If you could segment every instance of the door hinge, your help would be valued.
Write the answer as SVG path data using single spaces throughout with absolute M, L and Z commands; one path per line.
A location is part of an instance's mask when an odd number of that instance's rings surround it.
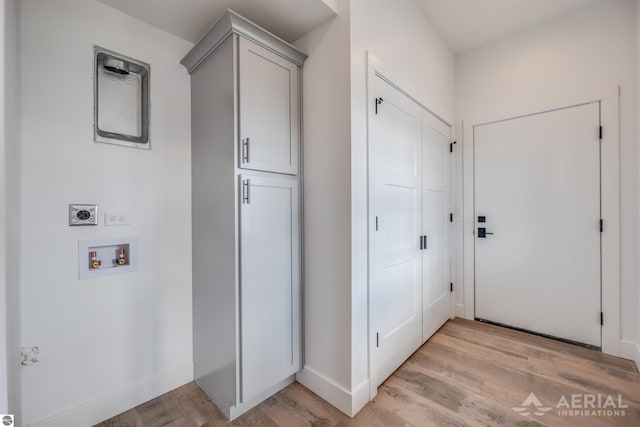
M 449 219 L 452 224 L 453 221 L 453 213 L 450 213 L 449 215 Z
M 379 347 L 379 333 L 376 333 L 376 347 Z
M 450 292 L 453 292 L 453 283 L 450 283 Z
M 603 312 L 600 312 L 600 324 L 603 325 L 604 325 L 604 317 Z
M 604 223 L 602 219 L 600 219 L 600 231 L 602 234 L 604 227 Z
M 422 250 L 427 249 L 427 236 L 425 235 L 421 236 L 420 237 L 420 250 Z
M 603 136 L 603 126 L 599 126 L 599 139 L 602 140 Z
M 454 141 L 450 143 L 450 153 L 454 152 L 453 151 L 453 145 L 458 143 L 456 142 L 458 141 Z
M 379 97 L 380 98 L 375 98 L 375 113 L 377 116 L 378 112 L 378 106 L 383 102 L 383 98 Z
M 379 229 L 379 219 L 377 215 L 375 218 L 375 230 L 378 231 Z

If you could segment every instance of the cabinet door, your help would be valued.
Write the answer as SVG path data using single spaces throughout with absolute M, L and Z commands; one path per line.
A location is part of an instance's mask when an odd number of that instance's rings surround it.
M 240 258 L 241 272 L 240 287 L 241 383 L 241 401 L 245 402 L 291 375 L 300 370 L 300 303 L 298 182 L 293 179 L 246 176 L 241 176 Z
M 240 168 L 274 172 L 296 175 L 298 170 L 299 120 L 299 96 L 298 69 L 297 65 L 250 41 L 239 37 L 239 78 L 240 112 L 239 116 L 240 130 Z

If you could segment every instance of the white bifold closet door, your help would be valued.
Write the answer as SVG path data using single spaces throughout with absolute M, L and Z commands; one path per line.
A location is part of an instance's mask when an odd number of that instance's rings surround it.
M 449 142 L 448 127 L 430 115 L 417 103 L 376 75 L 371 81 L 372 109 L 369 118 L 369 186 L 370 218 L 369 235 L 370 285 L 371 378 L 374 388 L 378 386 L 450 317 L 448 228 Z
M 474 127 L 476 232 L 475 241 L 475 316 L 482 319 L 598 347 L 601 343 L 600 188 L 600 104 L 596 102 Z

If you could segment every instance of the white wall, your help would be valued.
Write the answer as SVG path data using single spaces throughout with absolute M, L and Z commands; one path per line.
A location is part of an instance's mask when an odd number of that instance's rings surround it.
M 375 55 L 387 76 L 421 102 L 446 119 L 453 122 L 454 106 L 454 57 L 440 40 L 421 10 L 413 0 L 340 0 L 338 17 L 298 41 L 296 45 L 310 55 L 304 67 L 304 101 L 305 271 L 305 367 L 298 380 L 346 413 L 354 415 L 369 399 L 368 353 L 367 225 L 366 50 Z
M 22 369 L 24 423 L 43 425 L 90 425 L 192 380 L 190 142 L 190 78 L 179 61 L 192 45 L 95 1 L 60 0 L 52 1 L 24 0 L 22 8 L 22 344 L 40 346 L 40 362 Z M 93 143 L 93 60 L 92 43 L 150 63 L 151 151 Z M 138 272 L 87 280 L 78 280 L 78 240 L 123 237 L 138 237 Z M 97 203 L 101 212 L 130 212 L 133 225 L 122 227 L 105 227 L 103 216 L 98 227 L 68 227 L 68 203 Z
M 538 110 L 541 105 L 563 106 L 570 99 L 582 99 L 600 91 L 614 89 L 619 84 L 621 88 L 620 109 L 621 150 L 620 154 L 621 210 L 621 334 L 623 340 L 635 339 L 638 292 L 638 182 L 637 165 L 638 160 L 637 137 L 637 95 L 635 2 L 631 0 L 613 0 L 596 4 L 571 15 L 552 21 L 497 42 L 459 55 L 456 64 L 456 102 L 458 119 L 468 121 L 481 116 L 485 119 L 497 119 Z M 465 145 L 470 137 L 465 134 Z M 465 178 L 467 185 L 470 178 Z
M 350 412 L 350 335 L 349 325 L 351 321 L 349 304 L 350 298 L 350 140 L 349 96 L 350 92 L 349 6 L 347 1 L 340 0 L 338 4 L 339 14 L 293 44 L 309 55 L 303 69 L 303 152 L 304 208 L 304 369 L 298 377 L 299 381 L 345 412 Z
M 19 362 L 20 330 L 20 284 L 19 280 L 20 244 L 20 83 L 19 23 L 20 19 L 20 2 L 16 0 L 7 0 L 3 3 L 5 7 L 4 24 L 4 103 L 4 162 L 3 166 L 5 215 L 4 221 L 0 225 L 5 227 L 5 268 L 6 290 L 7 350 L 8 410 L 21 420 L 21 366 Z

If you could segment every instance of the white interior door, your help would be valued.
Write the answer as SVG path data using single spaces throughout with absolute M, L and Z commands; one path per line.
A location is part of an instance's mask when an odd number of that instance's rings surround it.
M 422 287 L 423 291 L 423 342 L 433 335 L 451 316 L 451 309 L 450 273 L 451 267 L 449 245 L 449 220 L 450 144 L 450 128 L 429 113 L 423 112 L 422 141 L 422 167 L 423 233 L 427 239 L 426 249 L 422 251 L 423 267 Z
M 241 370 L 241 401 L 245 402 L 299 370 L 300 366 L 300 312 L 298 193 L 297 182 L 293 180 L 251 176 L 241 176 L 241 189 L 242 193 L 240 234 L 241 242 L 240 262 L 241 268 L 240 300 Z
M 421 279 L 422 263 L 420 245 L 422 200 L 420 164 L 421 160 L 421 109 L 417 104 L 376 76 L 371 82 L 370 93 L 377 98 L 371 100 L 373 109 L 370 118 L 370 258 L 370 329 L 372 333 L 371 376 L 376 388 L 420 346 L 422 335 L 422 286 Z
M 474 127 L 475 185 L 475 317 L 597 347 L 601 346 L 600 215 L 600 177 L 599 102 Z

